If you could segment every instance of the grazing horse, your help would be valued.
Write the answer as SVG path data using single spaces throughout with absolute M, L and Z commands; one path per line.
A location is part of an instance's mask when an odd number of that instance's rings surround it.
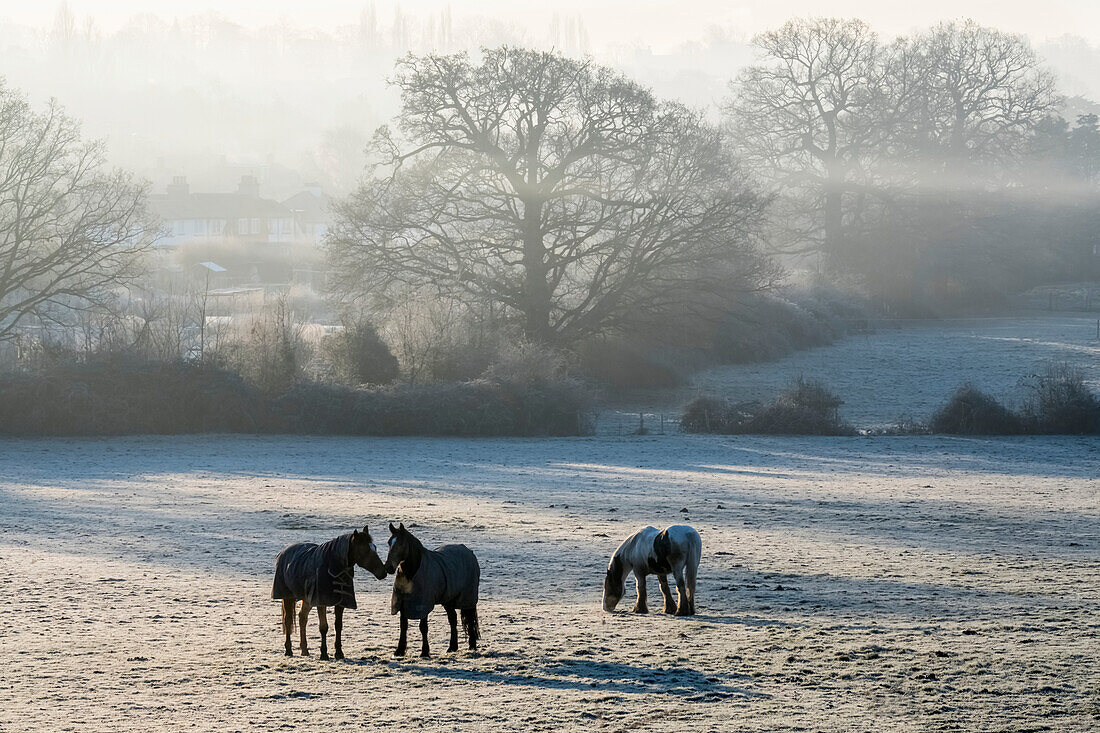
M 388 575 L 365 525 L 362 532 L 355 530 L 319 545 L 314 543 L 299 543 L 288 546 L 277 557 L 272 593 L 272 599 L 282 599 L 282 615 L 286 656 L 292 656 L 291 634 L 293 629 L 296 602 L 302 600 L 302 606 L 298 615 L 300 631 L 300 651 L 302 656 L 309 656 L 307 645 L 306 628 L 311 607 L 316 607 L 321 637 L 320 659 L 328 659 L 326 606 L 335 606 L 335 659 L 343 659 L 341 639 L 343 609 L 357 609 L 353 582 L 354 566 L 358 565 L 372 573 L 380 581 Z
M 637 600 L 633 613 L 647 613 L 646 596 L 646 574 L 657 574 L 664 599 L 664 612 L 681 616 L 694 615 L 696 581 L 702 548 L 701 539 L 697 531 L 687 525 L 673 525 L 660 532 L 655 527 L 647 526 L 625 540 L 616 550 L 608 566 L 604 584 L 603 609 L 609 612 L 613 611 L 624 594 L 625 576 L 632 570 L 636 578 Z M 673 573 L 677 583 L 678 605 L 674 604 L 667 578 L 669 572 Z
M 400 614 L 400 637 L 394 656 L 402 656 L 406 653 L 408 619 L 418 619 L 422 640 L 421 658 L 430 657 L 427 629 L 427 616 L 437 604 L 444 605 L 450 626 L 449 653 L 458 649 L 456 608 L 461 612 L 463 628 L 467 636 L 469 649 L 474 650 L 480 637 L 477 609 L 480 569 L 477 558 L 465 545 L 443 545 L 432 551 L 425 549 L 419 540 L 401 525 L 396 528 L 390 523 L 391 536 L 385 568 L 389 572 L 396 574 L 391 602 L 391 614 Z

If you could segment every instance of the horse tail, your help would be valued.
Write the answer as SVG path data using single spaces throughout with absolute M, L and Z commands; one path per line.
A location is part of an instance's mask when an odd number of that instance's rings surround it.
M 696 576 L 701 559 L 702 547 L 701 537 L 697 532 L 693 530 L 688 543 L 687 562 L 687 566 L 690 570 L 692 577 Z
M 464 631 L 471 643 L 478 641 L 481 637 L 479 624 L 476 606 L 468 609 L 461 609 L 461 618 Z
M 293 634 L 295 630 L 295 619 L 296 615 L 295 610 L 295 601 L 292 599 L 283 599 L 282 604 L 282 613 L 284 628 L 284 632 L 289 624 L 289 633 Z

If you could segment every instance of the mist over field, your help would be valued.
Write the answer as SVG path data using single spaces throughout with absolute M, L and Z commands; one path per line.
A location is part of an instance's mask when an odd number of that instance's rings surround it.
M 216 8 L 172 0 L 71 0 L 0 5 L 0 577 L 11 601 L 0 605 L 0 730 L 257 730 L 354 726 L 403 730 L 1094 731 L 1100 723 L 1100 51 L 1100 6 L 1081 0 L 1035 4 L 936 0 L 907 6 L 862 0 L 760 2 L 339 0 L 315 4 L 223 0 Z

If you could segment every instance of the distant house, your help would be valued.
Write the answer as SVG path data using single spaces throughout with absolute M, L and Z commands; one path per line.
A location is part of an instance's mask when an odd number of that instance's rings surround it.
M 306 189 L 283 201 L 283 205 L 292 212 L 296 229 L 303 241 L 315 244 L 321 243 L 328 231 L 331 220 L 331 199 L 316 185 L 307 185 Z
M 229 239 L 249 243 L 287 244 L 298 241 L 294 213 L 285 205 L 273 200 L 259 197 L 259 182 L 253 175 L 242 176 L 236 193 L 192 193 L 185 177 L 177 176 L 168 187 L 165 194 L 149 196 L 152 210 L 164 221 L 164 232 L 158 245 L 171 247 L 192 243 L 205 243 Z

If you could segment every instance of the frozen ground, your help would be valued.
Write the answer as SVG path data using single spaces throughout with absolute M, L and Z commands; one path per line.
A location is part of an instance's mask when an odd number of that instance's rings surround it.
M 886 322 L 873 333 L 853 336 L 826 347 L 802 351 L 775 362 L 717 367 L 696 375 L 688 388 L 628 400 L 601 415 L 599 427 L 602 433 L 628 432 L 637 427 L 637 415 L 626 414 L 640 410 L 676 416 L 685 402 L 697 393 L 727 396 L 738 402 L 771 398 L 800 375 L 825 381 L 845 402 L 841 413 L 859 428 L 888 425 L 903 417 L 926 421 L 957 387 L 968 381 L 1017 408 L 1027 394 L 1027 377 L 1043 372 L 1050 362 L 1068 362 L 1082 369 L 1093 388 L 1100 391 L 1100 340 L 1096 338 L 1098 314 L 1042 314 L 1038 315 L 915 322 Z M 659 426 L 652 418 L 647 418 L 647 427 Z
M 673 436 L 539 441 L 214 437 L 0 441 L 0 730 L 276 729 L 582 730 L 1087 731 L 1100 728 L 1100 440 L 1083 438 L 957 439 L 939 437 L 810 439 Z M 402 520 L 428 544 L 462 540 L 483 561 L 482 651 L 447 655 L 443 614 L 432 614 L 435 659 L 392 660 L 397 621 L 388 615 L 388 584 L 357 574 L 360 610 L 347 614 L 344 663 L 282 657 L 277 604 L 269 599 L 272 558 L 290 541 L 327 539 L 366 521 L 380 532 L 388 519 Z M 696 618 L 600 612 L 601 571 L 619 539 L 641 523 L 696 525 L 705 540 Z

